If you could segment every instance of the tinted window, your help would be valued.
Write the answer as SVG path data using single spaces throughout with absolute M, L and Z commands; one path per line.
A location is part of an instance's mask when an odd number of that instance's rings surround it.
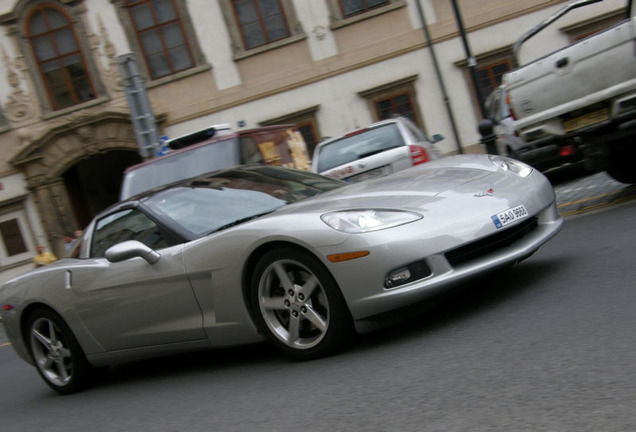
M 168 246 L 160 230 L 156 224 L 144 214 L 137 210 L 131 209 L 127 209 L 107 216 L 98 221 L 96 225 L 91 246 L 91 257 L 101 257 L 105 256 L 105 251 L 113 245 L 129 240 L 135 240 L 139 241 L 153 249 L 158 249 Z
M 343 138 L 321 146 L 318 155 L 318 171 L 323 172 L 335 167 L 357 160 L 394 148 L 402 146 L 405 144 L 396 124 L 390 123 L 347 136 Z

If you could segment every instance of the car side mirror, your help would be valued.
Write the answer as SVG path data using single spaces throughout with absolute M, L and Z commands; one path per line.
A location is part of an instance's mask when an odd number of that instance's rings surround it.
M 436 143 L 443 141 L 445 138 L 443 135 L 439 134 L 435 134 L 431 136 L 431 143 L 435 144 Z
M 160 259 L 161 255 L 139 241 L 129 240 L 116 244 L 105 251 L 105 255 L 107 260 L 114 263 L 130 259 L 136 257 L 140 257 L 147 261 L 150 264 L 154 264 Z

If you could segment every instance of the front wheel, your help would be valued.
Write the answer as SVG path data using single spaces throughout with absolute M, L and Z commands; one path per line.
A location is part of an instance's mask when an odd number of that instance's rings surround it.
M 324 266 L 314 257 L 303 251 L 290 248 L 283 248 L 268 252 L 259 261 L 255 269 L 250 295 L 256 323 L 267 339 L 275 345 L 278 349 L 295 358 L 306 360 L 322 357 L 342 347 L 352 333 L 352 320 L 341 293 L 334 279 Z
M 77 341 L 66 323 L 53 311 L 46 309 L 39 309 L 31 314 L 28 324 L 29 338 L 29 346 L 34 363 L 40 375 L 48 385 L 59 393 L 68 394 L 82 390 L 88 385 L 93 375 L 93 369 L 86 359 Z

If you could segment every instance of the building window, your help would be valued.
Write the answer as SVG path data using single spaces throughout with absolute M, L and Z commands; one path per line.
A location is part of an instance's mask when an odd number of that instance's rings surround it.
M 0 233 L 5 249 L 6 255 L 10 257 L 28 252 L 28 249 L 20 229 L 17 219 L 10 219 L 0 223 Z
M 232 0 L 232 6 L 241 34 L 245 49 L 250 49 L 283 39 L 289 37 L 290 33 L 283 9 L 279 0 Z
M 292 0 L 219 0 L 223 14 L 231 39 L 235 59 L 239 59 L 300 41 L 306 37 L 297 18 Z
M 404 79 L 361 92 L 358 94 L 367 100 L 373 114 L 375 121 L 391 118 L 397 115 L 406 117 L 413 121 L 417 126 L 424 130 L 424 126 L 420 116 L 418 107 L 416 101 L 414 83 L 417 76 L 413 76 Z
M 70 19 L 63 11 L 51 5 L 41 5 L 32 10 L 27 20 L 26 34 L 34 55 L 41 76 L 52 107 L 55 111 L 90 100 L 97 96 L 83 56 L 79 48 L 77 36 Z
M 406 6 L 406 0 L 327 0 L 327 4 L 329 8 L 332 25 L 332 29 L 356 23 Z
M 502 60 L 483 65 L 478 65 L 476 72 L 479 90 L 481 92 L 482 100 L 485 100 L 490 94 L 495 89 L 501 85 L 503 75 L 512 69 L 512 65 L 511 60 L 508 58 Z
M 372 9 L 388 4 L 390 0 L 338 0 L 343 17 L 348 17 L 359 14 L 364 13 Z
M 192 52 L 188 43 L 181 18 L 175 0 L 131 0 L 126 3 L 135 34 L 151 79 L 156 79 L 194 67 L 194 62 Z
M 32 238 L 25 211 L 21 206 L 12 206 L 9 208 L 3 207 L 0 211 L 0 270 L 27 263 L 31 260 L 34 254 L 35 246 Z
M 385 98 L 381 98 L 374 101 L 377 117 L 379 120 L 388 119 L 397 115 L 407 117 L 417 123 L 414 112 L 414 108 L 410 92 L 401 92 L 403 93 L 398 93 Z

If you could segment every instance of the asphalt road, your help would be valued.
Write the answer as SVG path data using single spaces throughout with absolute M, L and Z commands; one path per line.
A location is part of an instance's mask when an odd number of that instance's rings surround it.
M 539 431 L 608 432 L 636 431 L 636 267 L 633 263 L 636 252 L 636 200 L 589 211 L 580 208 L 577 215 L 568 216 L 564 230 L 526 262 L 465 285 L 431 306 L 427 313 L 390 328 L 358 338 L 354 345 L 340 354 L 314 362 L 290 362 L 266 345 L 180 356 L 113 367 L 100 385 L 80 394 L 62 397 L 49 390 L 31 367 L 18 360 L 9 346 L 0 346 L 1 391 L 0 396 L 0 428 L 4 431 L 40 430 L 45 431 L 209 431 L 470 431 L 535 432 Z

